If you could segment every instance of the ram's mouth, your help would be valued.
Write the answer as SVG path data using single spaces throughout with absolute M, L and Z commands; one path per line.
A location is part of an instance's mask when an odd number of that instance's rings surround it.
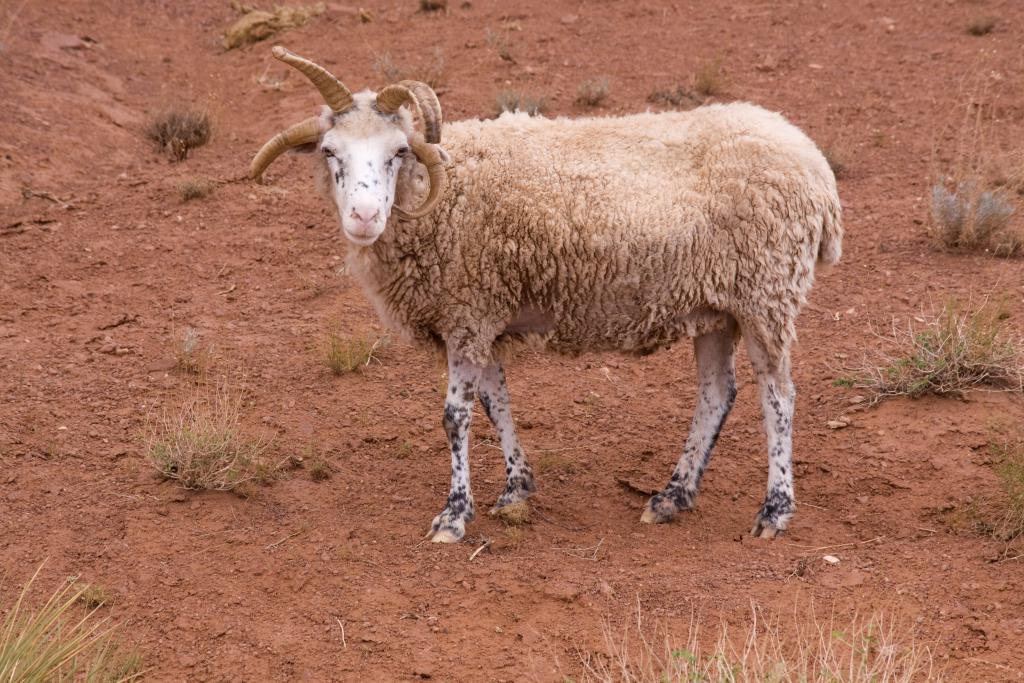
M 366 247 L 371 245 L 378 239 L 379 235 L 369 236 L 358 236 L 351 233 L 342 226 L 342 231 L 346 239 L 357 246 Z

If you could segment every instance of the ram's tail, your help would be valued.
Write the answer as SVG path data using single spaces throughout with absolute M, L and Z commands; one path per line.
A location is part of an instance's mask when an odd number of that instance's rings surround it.
M 837 263 L 841 257 L 843 233 L 842 220 L 842 210 L 838 198 L 834 194 L 824 209 L 823 216 L 822 235 L 819 247 L 818 258 L 818 264 L 829 265 Z

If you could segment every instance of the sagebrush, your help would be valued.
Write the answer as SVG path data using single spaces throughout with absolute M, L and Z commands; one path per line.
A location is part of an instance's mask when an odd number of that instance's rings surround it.
M 330 332 L 328 336 L 324 354 L 324 362 L 334 375 L 341 375 L 361 370 L 377 359 L 379 354 L 389 343 L 388 337 L 361 336 L 357 337 L 345 337 L 336 332 Z
M 505 112 L 523 112 L 531 116 L 537 116 L 543 114 L 547 109 L 548 103 L 545 97 L 512 90 L 502 90 L 495 96 L 495 117 Z
M 182 161 L 187 158 L 190 151 L 208 143 L 212 134 L 212 123 L 209 114 L 204 110 L 185 108 L 173 108 L 154 115 L 146 126 L 145 133 L 158 149 L 167 153 L 173 161 Z
M 927 394 L 960 396 L 965 391 L 976 388 L 1021 391 L 1024 386 L 1024 366 L 1021 359 L 1021 339 L 1010 324 L 1010 314 L 1004 304 L 988 301 L 975 308 L 950 299 L 937 313 L 919 318 L 904 328 L 894 326 L 891 333 L 881 338 L 886 347 L 867 360 L 853 384 L 873 391 L 875 401 L 892 396 L 905 396 L 916 398 Z
M 906 683 L 943 680 L 934 669 L 931 652 L 916 643 L 900 619 L 882 613 L 841 617 L 833 612 L 828 618 L 822 619 L 811 609 L 787 622 L 777 617 L 765 619 L 754 605 L 748 630 L 737 637 L 722 623 L 716 638 L 706 639 L 701 632 L 701 620 L 694 615 L 686 634 L 669 633 L 663 628 L 645 628 L 642 611 L 638 603 L 634 619 L 622 629 L 615 629 L 607 620 L 603 629 L 604 652 L 595 652 L 578 649 L 577 654 L 584 670 L 584 679 L 606 683 L 736 683 L 745 682 L 798 683 Z
M 270 443 L 265 439 L 247 436 L 241 427 L 241 397 L 221 387 L 211 395 L 199 395 L 187 400 L 179 411 L 165 414 L 152 429 L 147 450 L 150 461 L 160 474 L 187 489 L 249 492 L 247 485 L 263 483 L 269 480 L 276 468 L 269 461 Z

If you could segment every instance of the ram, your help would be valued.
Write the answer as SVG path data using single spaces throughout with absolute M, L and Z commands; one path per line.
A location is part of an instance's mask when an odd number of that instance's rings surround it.
M 735 398 L 734 349 L 742 334 L 758 381 L 768 443 L 768 488 L 751 533 L 769 539 L 785 529 L 794 509 L 791 439 L 795 394 L 789 371 L 795 320 L 813 282 L 816 263 L 835 263 L 841 254 L 841 211 L 833 173 L 813 142 L 781 116 L 749 104 L 710 105 L 685 113 L 647 113 L 609 118 L 548 119 L 508 113 L 495 120 L 442 124 L 438 98 L 426 84 L 409 81 L 354 95 L 325 68 L 276 46 L 272 54 L 306 74 L 327 101 L 322 113 L 278 133 L 253 158 L 250 174 L 258 180 L 271 162 L 290 148 L 315 152 L 319 188 L 339 214 L 350 269 L 386 323 L 412 339 L 445 347 L 449 370 L 443 422 L 451 450 L 451 489 L 444 509 L 434 519 L 428 536 L 439 543 L 460 541 L 475 510 L 467 456 L 472 405 L 477 395 L 500 437 L 508 481 L 494 508 L 524 501 L 535 489 L 533 474 L 516 436 L 501 361 L 507 347 L 530 337 L 561 353 L 611 350 L 642 355 L 692 336 L 698 373 L 698 397 L 689 436 L 668 485 L 648 501 L 641 521 L 665 522 L 692 506 L 712 450 Z

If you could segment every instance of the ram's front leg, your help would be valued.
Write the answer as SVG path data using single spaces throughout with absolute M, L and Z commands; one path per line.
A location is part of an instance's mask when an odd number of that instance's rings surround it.
M 471 490 L 468 456 L 472 409 L 483 368 L 468 361 L 449 348 L 448 357 L 448 387 L 445 404 L 443 423 L 449 442 L 451 457 L 451 486 L 446 506 L 438 516 L 434 519 L 427 537 L 436 542 L 453 543 L 461 540 L 465 532 L 465 524 L 475 517 L 474 501 Z

